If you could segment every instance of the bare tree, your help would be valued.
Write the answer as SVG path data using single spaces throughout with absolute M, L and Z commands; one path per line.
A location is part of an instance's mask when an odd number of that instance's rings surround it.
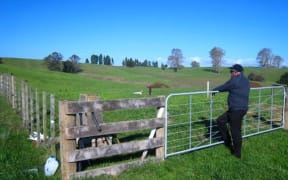
M 73 54 L 69 59 L 72 63 L 78 64 L 81 58 L 77 55 Z
M 275 67 L 280 68 L 281 64 L 285 61 L 284 60 L 281 56 L 277 55 L 275 55 L 274 57 L 273 55 L 272 61 L 272 65 Z
M 216 68 L 217 72 L 219 72 L 219 70 L 217 70 L 221 67 L 222 63 L 224 54 L 225 56 L 225 52 L 222 48 L 218 47 L 215 47 L 211 49 L 210 52 L 210 56 L 212 60 L 212 67 Z
M 182 64 L 184 59 L 181 49 L 175 48 L 173 48 L 171 52 L 171 54 L 168 58 L 168 63 L 170 67 L 174 69 L 175 72 L 177 72 L 178 68 L 180 68 Z
M 271 50 L 268 48 L 264 48 L 260 50 L 257 55 L 257 58 L 256 58 L 260 66 L 260 67 L 264 67 L 266 68 L 272 66 L 272 56 L 273 58 Z

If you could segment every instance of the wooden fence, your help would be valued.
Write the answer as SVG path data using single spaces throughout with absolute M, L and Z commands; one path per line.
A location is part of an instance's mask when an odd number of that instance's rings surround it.
M 20 116 L 21 114 L 23 127 L 24 127 L 28 130 L 30 134 L 30 138 L 34 140 L 38 146 L 41 143 L 45 144 L 53 142 L 58 139 L 55 137 L 55 129 L 59 129 L 55 122 L 56 121 L 55 114 L 55 99 L 54 95 L 50 94 L 50 95 L 45 92 L 38 92 L 38 90 L 28 86 L 28 82 L 24 80 L 17 81 L 13 74 L 4 74 L 0 73 L 0 94 L 7 97 L 7 98 L 11 104 L 12 108 L 16 109 Z M 47 101 L 47 97 L 50 99 Z M 47 121 L 49 117 L 50 121 Z
M 89 101 L 89 99 L 82 98 L 80 101 L 59 101 L 60 138 L 61 170 L 62 175 L 62 179 L 68 179 L 98 176 L 104 174 L 115 175 L 130 167 L 136 166 L 149 161 L 158 161 L 164 159 L 164 126 L 165 118 L 164 113 L 165 97 L 159 97 L 155 98 L 141 98 L 133 99 L 111 100 L 102 101 L 98 100 Z M 150 108 L 155 110 L 156 117 L 148 119 L 117 121 L 109 123 L 104 123 L 106 112 L 110 112 L 122 110 L 127 111 L 136 109 L 140 110 Z M 117 138 L 119 134 L 124 133 L 136 134 L 134 137 L 137 137 L 137 133 L 143 129 L 148 130 L 149 137 L 142 139 L 137 139 L 122 141 Z M 135 156 L 136 152 L 136 160 L 131 161 L 126 159 L 120 163 L 107 165 L 106 159 L 113 161 L 121 156 Z M 92 162 L 98 159 L 96 168 L 88 170 L 79 169 L 79 164 L 86 162 Z M 80 140 L 89 141 L 88 146 L 81 146 Z

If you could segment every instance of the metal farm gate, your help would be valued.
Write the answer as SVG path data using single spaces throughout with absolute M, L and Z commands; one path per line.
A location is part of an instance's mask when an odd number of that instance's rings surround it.
M 217 128 L 216 121 L 218 116 L 227 110 L 227 102 L 226 100 L 228 93 L 218 93 L 214 96 L 211 96 L 211 93 L 216 91 L 201 91 L 199 92 L 191 92 L 170 94 L 166 99 L 165 126 L 165 158 L 170 156 L 188 152 L 216 145 L 222 143 L 220 134 Z M 249 109 L 242 123 L 242 133 L 243 137 L 246 137 L 263 133 L 279 129 L 284 127 L 285 103 L 286 92 L 284 86 L 273 86 L 269 87 L 251 88 L 249 100 Z

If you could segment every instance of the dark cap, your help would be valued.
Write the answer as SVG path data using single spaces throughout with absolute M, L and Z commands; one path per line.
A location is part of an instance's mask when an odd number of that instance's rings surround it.
M 233 66 L 228 69 L 239 71 L 237 72 L 242 72 L 244 70 L 242 66 L 239 64 L 234 64 Z

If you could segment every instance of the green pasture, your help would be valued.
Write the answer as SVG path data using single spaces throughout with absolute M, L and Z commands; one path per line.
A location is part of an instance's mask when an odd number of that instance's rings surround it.
M 152 90 L 152 96 L 167 95 L 171 93 L 198 91 L 206 90 L 207 81 L 210 81 L 211 88 L 215 87 L 228 79 L 230 75 L 228 68 L 222 68 L 219 73 L 215 73 L 210 67 L 190 68 L 183 68 L 176 73 L 170 69 L 162 70 L 158 68 L 137 67 L 133 68 L 97 65 L 89 64 L 81 64 L 82 72 L 78 74 L 72 74 L 50 71 L 45 67 L 42 60 L 16 59 L 6 58 L 2 58 L 4 63 L 0 65 L 0 72 L 5 73 L 13 73 L 18 80 L 27 80 L 29 85 L 41 91 L 45 91 L 48 93 L 54 94 L 57 99 L 62 100 L 78 100 L 80 94 L 86 94 L 97 95 L 101 97 L 101 99 L 117 99 L 134 97 L 138 97 L 132 92 L 144 90 L 144 97 L 149 97 L 147 85 L 159 82 L 167 85 L 171 88 L 156 88 Z M 252 67 L 248 67 L 244 70 L 246 75 L 252 72 L 263 76 L 267 81 L 260 83 L 264 86 L 274 84 L 287 69 L 267 69 Z
M 226 81 L 230 76 L 228 68 L 221 69 L 220 73 L 215 73 L 209 67 L 193 68 L 184 68 L 175 73 L 173 70 L 167 69 L 138 67 L 132 68 L 94 65 L 90 64 L 81 64 L 82 72 L 78 74 L 71 74 L 48 71 L 40 60 L 20 59 L 3 58 L 4 63 L 0 65 L 0 73 L 13 73 L 17 80 L 27 80 L 29 85 L 41 91 L 54 94 L 57 100 L 78 100 L 81 94 L 99 95 L 102 100 L 146 97 L 167 96 L 171 93 L 176 93 L 206 90 L 206 82 L 210 81 L 211 89 Z M 243 139 L 243 158 L 239 160 L 231 156 L 229 152 L 223 145 L 219 145 L 198 151 L 170 157 L 159 163 L 149 163 L 141 167 L 130 169 L 116 177 L 102 176 L 94 179 L 136 179 L 176 179 L 285 179 L 288 175 L 287 151 L 288 133 L 285 129 Z M 0 160 L 0 179 L 45 179 L 41 168 L 50 154 L 48 149 L 32 147 L 31 142 L 25 138 L 28 134 L 25 129 L 21 128 L 20 117 L 11 108 L 5 98 L 1 97 L 0 118 L 1 125 L 0 132 L 1 143 Z M 131 119 L 155 117 L 155 109 L 148 109 L 144 111 L 129 113 L 125 111 L 108 112 L 104 114 L 104 122 L 110 122 Z M 266 80 L 262 85 L 267 86 L 274 84 L 287 69 L 265 69 L 253 67 L 248 67 L 244 69 L 246 75 L 252 72 L 263 76 Z M 186 117 L 187 109 L 181 108 L 181 104 L 185 107 L 192 99 L 176 98 L 170 101 L 175 102 L 178 106 L 170 110 L 171 115 L 176 114 L 182 114 Z M 192 116 L 195 120 L 208 115 L 206 111 L 210 104 L 203 103 L 195 105 L 199 113 Z M 215 108 L 215 112 L 221 113 L 225 105 L 226 94 L 224 93 L 215 97 L 215 101 L 224 102 Z M 152 90 L 152 95 L 148 94 L 147 86 L 156 82 L 166 84 L 170 88 L 156 88 Z M 38 174 L 27 173 L 27 169 L 39 168 Z M 175 117 L 171 125 L 181 122 L 180 117 Z M 134 95 L 133 91 L 145 91 L 142 96 Z M 60 179 L 59 169 L 57 174 L 50 179 Z M 150 132 L 144 132 L 139 136 L 148 137 Z M 199 98 L 207 99 L 206 94 Z M 268 94 L 271 92 L 263 92 L 263 95 Z M 198 97 L 192 101 L 199 101 Z M 277 99 L 276 103 L 283 103 Z M 174 128 L 178 131 L 186 130 Z M 197 133 L 204 134 L 204 130 Z
M 222 145 L 220 145 L 202 150 L 171 157 L 160 163 L 149 163 L 140 167 L 128 170 L 116 177 L 106 176 L 97 177 L 93 179 L 120 179 L 118 180 L 135 179 L 147 180 L 154 179 L 207 179 L 262 179 L 266 180 L 275 179 L 286 179 L 288 175 L 288 166 L 287 162 L 288 154 L 287 146 L 288 142 L 288 134 L 287 130 L 279 130 L 273 132 L 244 139 L 243 146 L 243 158 L 239 160 L 231 156 L 228 150 Z M 43 170 L 43 165 L 49 154 L 44 148 L 34 148 L 26 138 L 28 134 L 25 130 L 21 128 L 20 119 L 12 109 L 6 100 L 0 96 L 0 103 L 1 107 L 0 114 L 0 120 L 1 124 L 0 133 L 0 161 L 0 179 L 8 180 L 17 179 L 61 179 L 59 169 L 54 177 L 44 177 Z M 28 170 L 38 168 L 38 173 L 29 172 Z

